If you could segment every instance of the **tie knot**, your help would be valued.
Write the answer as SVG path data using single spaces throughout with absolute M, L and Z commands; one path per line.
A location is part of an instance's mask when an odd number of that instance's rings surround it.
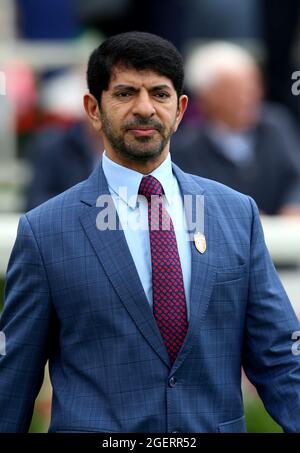
M 150 201 L 152 195 L 163 195 L 164 191 L 162 186 L 160 182 L 154 177 L 150 175 L 148 176 L 144 176 L 141 181 L 139 188 L 139 194 L 144 196 L 146 197 L 148 201 Z

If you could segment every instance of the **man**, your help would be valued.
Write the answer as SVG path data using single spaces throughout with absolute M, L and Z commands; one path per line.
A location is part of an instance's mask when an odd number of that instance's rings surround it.
M 65 191 L 74 185 L 88 178 L 99 159 L 99 155 L 103 151 L 101 138 L 90 124 L 82 106 L 82 97 L 86 90 L 85 75 L 85 68 L 77 67 L 55 75 L 42 84 L 41 101 L 43 111 L 46 117 L 52 118 L 53 125 L 44 128 L 36 134 L 32 138 L 26 146 L 24 152 L 30 164 L 31 176 L 26 192 L 25 203 L 26 210 L 32 209 L 51 198 Z
M 181 57 L 171 43 L 157 36 L 139 32 L 130 32 L 109 38 L 90 57 L 87 74 L 89 92 L 84 98 L 85 109 L 95 129 L 102 132 L 105 150 L 102 161 L 87 180 L 22 216 L 7 275 L 6 301 L 0 327 L 6 338 L 6 354 L 0 358 L 0 431 L 26 431 L 29 425 L 34 401 L 42 381 L 44 366 L 48 358 L 53 391 L 51 432 L 245 432 L 241 389 L 241 366 L 256 386 L 271 415 L 288 431 L 299 431 L 300 383 L 300 358 L 292 353 L 292 336 L 300 327 L 267 252 L 256 206 L 251 199 L 219 184 L 184 173 L 171 162 L 169 153 L 170 137 L 179 125 L 187 105 L 187 97 L 182 95 L 183 69 Z M 190 203 L 183 204 L 184 197 L 201 200 L 191 209 L 194 215 L 204 207 L 203 228 L 200 220 L 195 233 L 195 243 L 188 241 Z M 185 228 L 180 228 L 179 218 L 184 212 Z M 137 228 L 142 217 L 146 222 L 147 228 Z M 110 217 L 114 209 L 118 214 L 116 224 Z
M 83 121 L 78 121 L 66 128 L 50 127 L 36 135 L 28 146 L 30 162 L 32 166 L 32 178 L 28 186 L 26 196 L 26 209 L 28 210 L 33 208 L 64 191 L 88 177 L 99 159 L 97 154 L 101 149 L 99 135 L 97 138 L 97 146 L 94 142 L 93 132 L 90 129 L 90 125 Z
M 186 67 L 187 84 L 203 114 L 204 120 L 201 124 L 183 129 L 181 135 L 176 136 L 173 145 L 173 160 L 184 170 L 206 178 L 213 179 L 254 198 L 261 212 L 270 215 L 300 215 L 300 185 L 299 140 L 292 120 L 283 107 L 263 102 L 263 90 L 260 72 L 254 59 L 243 49 L 238 46 L 224 42 L 215 42 L 195 49 L 187 60 Z

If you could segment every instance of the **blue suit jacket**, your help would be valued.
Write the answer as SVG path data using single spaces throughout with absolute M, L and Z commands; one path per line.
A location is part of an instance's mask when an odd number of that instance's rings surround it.
M 241 386 L 241 366 L 256 386 L 270 414 L 288 431 L 300 431 L 300 357 L 292 354 L 292 333 L 300 328 L 297 320 L 276 273 L 266 248 L 256 206 L 251 199 L 217 183 L 184 173 L 175 164 L 173 168 L 183 194 L 205 195 L 205 230 L 207 250 L 201 255 L 192 243 L 191 313 L 188 332 L 181 350 L 172 367 L 122 231 L 99 231 L 96 226 L 96 217 L 100 209 L 96 205 L 97 196 L 110 193 L 100 164 L 88 179 L 21 217 L 17 238 L 8 267 L 5 307 L 0 326 L 7 338 L 6 355 L 0 357 L 0 431 L 14 432 L 27 430 L 31 419 L 33 405 L 42 381 L 45 364 L 48 358 L 53 389 L 52 415 L 50 431 L 121 432 L 245 432 Z

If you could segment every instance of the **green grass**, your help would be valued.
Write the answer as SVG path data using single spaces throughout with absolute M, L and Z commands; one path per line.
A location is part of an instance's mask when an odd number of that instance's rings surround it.
M 245 406 L 245 413 L 246 419 L 247 431 L 253 433 L 283 433 L 282 428 L 269 416 L 264 407 L 262 402 L 259 397 L 253 397 L 249 398 Z

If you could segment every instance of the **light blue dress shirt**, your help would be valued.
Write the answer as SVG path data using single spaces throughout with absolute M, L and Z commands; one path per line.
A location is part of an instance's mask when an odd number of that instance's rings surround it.
M 102 158 L 102 164 L 104 173 L 108 183 L 109 190 L 115 205 L 125 236 L 130 251 L 143 288 L 150 305 L 152 306 L 152 287 L 151 256 L 150 241 L 148 227 L 148 204 L 144 197 L 138 196 L 138 191 L 143 174 L 120 165 L 110 160 L 104 151 Z M 176 236 L 179 255 L 181 263 L 187 307 L 187 314 L 189 319 L 190 306 L 189 308 L 190 292 L 191 270 L 191 252 L 190 243 L 187 239 L 187 228 L 183 200 L 177 180 L 172 171 L 172 164 L 170 154 L 166 158 L 161 165 L 152 172 L 150 174 L 160 182 L 163 188 L 165 195 L 163 202 L 173 222 Z

